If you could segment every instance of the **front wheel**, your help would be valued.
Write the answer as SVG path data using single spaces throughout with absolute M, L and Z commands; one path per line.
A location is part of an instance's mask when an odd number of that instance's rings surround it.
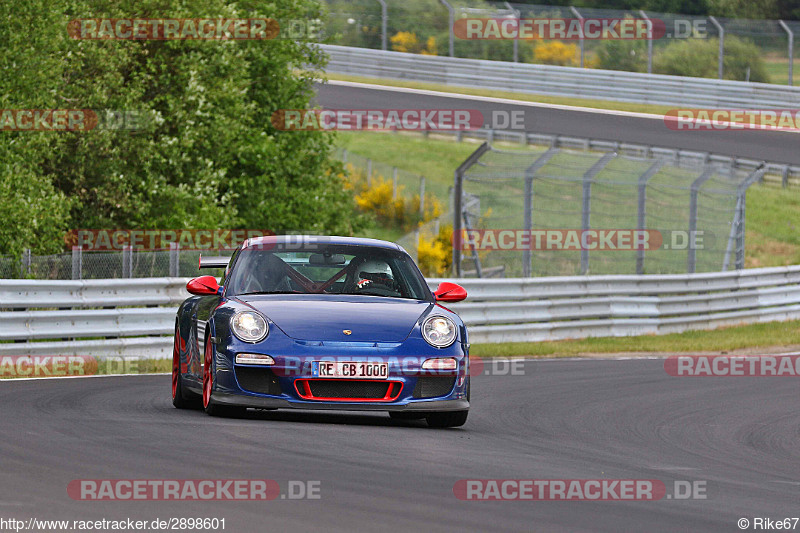
M 467 409 L 462 411 L 458 411 L 438 412 L 430 413 L 425 416 L 427 423 L 429 427 L 437 428 L 456 427 L 464 425 L 467 419 L 469 411 Z
M 202 397 L 203 403 L 203 407 L 206 413 L 212 416 L 231 417 L 241 416 L 245 413 L 246 409 L 241 407 L 235 406 L 220 405 L 212 402 L 211 397 L 213 386 L 214 369 L 213 366 L 213 346 L 208 338 L 205 345 L 205 352 L 203 374 L 203 393 Z

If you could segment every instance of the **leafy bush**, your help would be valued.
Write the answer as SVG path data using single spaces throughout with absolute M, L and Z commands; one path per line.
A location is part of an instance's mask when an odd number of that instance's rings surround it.
M 673 75 L 712 78 L 716 78 L 718 74 L 718 55 L 719 39 L 699 39 L 693 38 L 671 42 L 660 54 L 654 55 L 653 72 Z M 769 83 L 769 78 L 762 59 L 760 50 L 753 44 L 730 35 L 725 37 L 724 43 L 723 78 L 742 81 L 746 79 L 748 66 L 750 69 L 749 81 Z
M 574 43 L 567 44 L 556 40 L 551 41 L 535 41 L 533 45 L 533 62 L 540 64 L 567 66 L 578 66 L 580 63 L 580 54 L 579 47 Z
M 398 185 L 396 195 L 393 192 L 393 182 L 379 175 L 374 177 L 367 183 L 365 172 L 348 164 L 346 168 L 348 172 L 347 182 L 344 189 L 355 194 L 355 202 L 358 208 L 362 213 L 372 215 L 377 222 L 385 226 L 399 227 L 405 231 L 410 231 L 419 224 L 432 220 L 440 216 L 443 211 L 441 202 L 431 194 L 426 193 L 424 200 L 424 213 L 420 216 L 420 197 L 418 193 L 409 198 L 403 195 L 404 185 Z
M 628 71 L 631 72 L 645 72 L 647 69 L 647 45 L 646 41 L 640 40 L 606 40 L 599 44 L 596 52 L 598 61 L 597 67 L 602 69 Z

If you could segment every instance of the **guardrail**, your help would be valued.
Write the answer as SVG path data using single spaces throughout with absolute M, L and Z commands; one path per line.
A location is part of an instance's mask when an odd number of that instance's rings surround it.
M 712 329 L 720 326 L 781 320 L 800 319 L 800 265 L 787 267 L 741 270 L 719 273 L 664 275 L 559 277 L 515 279 L 459 279 L 469 294 L 468 301 L 451 306 L 468 323 L 471 342 L 480 343 L 513 342 L 534 342 L 575 338 L 675 333 L 695 329 Z
M 681 107 L 704 107 L 741 109 L 796 108 L 800 105 L 800 88 L 769 84 L 604 70 L 423 55 L 331 45 L 319 45 L 331 57 L 325 70 L 335 73 L 435 83 L 464 87 L 548 95 L 603 99 L 607 100 Z
M 629 275 L 562 277 L 516 279 L 460 279 L 469 294 L 467 301 L 452 305 L 469 326 L 472 343 L 531 342 L 576 338 L 670 333 L 744 323 L 800 319 L 800 266 L 742 270 L 720 273 L 633 276 Z M 68 355 L 170 357 L 176 307 L 187 296 L 184 277 L 78 281 L 0 280 L 0 355 Z M 429 282 L 432 289 L 442 280 L 432 278 Z

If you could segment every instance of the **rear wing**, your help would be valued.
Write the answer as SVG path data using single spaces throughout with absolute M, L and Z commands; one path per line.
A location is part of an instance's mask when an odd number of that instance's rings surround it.
M 201 255 L 199 259 L 199 269 L 208 268 L 226 268 L 230 261 L 231 257 L 217 256 L 212 256 L 204 257 Z

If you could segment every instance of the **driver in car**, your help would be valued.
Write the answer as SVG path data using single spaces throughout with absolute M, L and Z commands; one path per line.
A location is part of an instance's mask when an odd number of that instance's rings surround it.
M 356 291 L 375 289 L 393 292 L 396 292 L 395 282 L 389 266 L 386 262 L 377 260 L 366 259 L 358 267 L 356 278 Z

